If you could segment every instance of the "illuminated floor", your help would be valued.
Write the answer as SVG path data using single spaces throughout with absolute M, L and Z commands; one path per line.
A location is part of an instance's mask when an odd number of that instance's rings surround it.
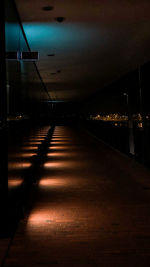
M 23 182 L 23 171 L 31 167 L 31 158 L 36 155 L 37 155 L 38 145 L 40 145 L 47 133 L 50 128 L 51 127 L 42 127 L 37 130 L 33 130 L 34 137 L 30 132 L 27 135 L 23 136 L 20 143 L 18 143 L 18 140 L 12 144 L 14 147 L 9 146 L 8 161 L 8 185 L 9 191 L 13 189 L 17 189 Z
M 14 239 L 11 246 L 4 266 L 10 267 L 33 266 L 39 267 L 50 266 L 84 266 L 119 267 L 148 267 L 150 259 L 150 173 L 132 160 L 112 150 L 92 137 L 85 133 L 70 129 L 66 127 L 56 127 L 53 136 L 52 142 L 50 142 L 46 161 L 43 167 L 43 174 L 40 180 L 33 188 L 29 200 L 29 212 L 27 217 L 20 223 Z

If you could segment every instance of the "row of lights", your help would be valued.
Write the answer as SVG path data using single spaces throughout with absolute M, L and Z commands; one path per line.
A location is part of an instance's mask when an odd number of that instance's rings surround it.
M 51 11 L 55 8 L 52 6 L 44 6 L 42 9 L 42 10 L 47 11 Z M 60 17 L 56 17 L 55 20 L 60 23 L 61 23 L 66 19 L 64 17 L 58 16 Z M 61 70 L 57 70 L 57 72 L 54 72 L 50 74 L 52 75 L 56 75 L 57 73 L 61 73 Z M 49 57 L 51 57 L 55 56 L 55 54 L 48 54 Z
M 52 6 L 44 6 L 42 9 L 42 10 L 47 11 L 51 11 L 55 8 Z M 56 17 L 55 20 L 60 23 L 64 21 L 66 19 L 64 17 L 60 16 L 58 17 Z
M 8 171 L 13 171 L 25 169 L 30 168 L 32 165 L 29 159 L 37 154 L 38 145 L 41 144 L 45 137 L 46 137 L 47 133 L 49 127 L 47 127 L 43 129 L 38 131 L 34 136 L 30 136 L 30 138 L 28 141 L 24 141 L 24 146 L 19 153 L 16 153 L 10 156 L 11 161 L 9 161 L 8 167 Z M 15 172 L 15 177 L 11 172 L 9 175 L 8 185 L 9 189 L 16 188 L 22 184 L 23 183 L 23 179 L 21 176 L 21 174 L 20 173 L 18 177 L 16 173 Z M 23 158 L 23 162 L 19 160 Z M 28 146 L 28 142 L 29 144 L 31 146 Z

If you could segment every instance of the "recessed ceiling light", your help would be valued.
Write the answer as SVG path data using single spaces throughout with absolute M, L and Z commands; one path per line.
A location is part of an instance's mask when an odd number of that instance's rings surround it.
M 60 23 L 64 21 L 66 19 L 63 17 L 57 17 L 56 20 Z
M 41 9 L 45 11 L 50 11 L 54 9 L 54 7 L 52 6 L 45 6 Z

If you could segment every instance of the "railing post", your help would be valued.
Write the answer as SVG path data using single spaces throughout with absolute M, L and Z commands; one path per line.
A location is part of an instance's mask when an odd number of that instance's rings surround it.
M 127 103 L 128 115 L 128 121 L 129 137 L 129 153 L 134 156 L 135 154 L 134 138 L 133 125 L 133 121 L 132 114 L 130 109 L 129 96 L 127 93 L 124 93 L 124 95 L 126 98 Z

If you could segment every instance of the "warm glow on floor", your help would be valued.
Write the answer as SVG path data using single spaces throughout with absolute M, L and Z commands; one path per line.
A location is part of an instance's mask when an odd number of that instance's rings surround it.
M 29 157 L 35 156 L 37 154 L 35 153 L 23 153 L 19 155 L 19 156 L 24 158 Z
M 62 166 L 62 168 L 66 167 L 68 163 L 67 162 L 63 162 L 62 161 L 58 162 L 48 162 L 44 163 L 44 167 L 47 168 L 61 168 Z
M 30 141 L 28 142 L 40 142 L 40 143 L 44 141 L 44 137 L 43 139 L 39 138 L 32 138 L 28 140 Z
M 53 188 L 58 187 L 63 187 L 68 185 L 72 183 L 71 182 L 70 179 L 62 178 L 44 178 L 46 179 L 41 179 L 39 183 L 39 186 L 42 187 L 46 188 L 49 187 Z
M 71 140 L 71 138 L 65 137 L 61 136 L 63 137 L 52 137 L 51 141 L 52 140 L 59 141 L 59 140 L 63 140 L 67 141 Z
M 30 146 L 26 146 L 22 147 L 22 150 L 37 150 L 38 148 L 38 146 L 32 146 L 34 145 Z
M 22 184 L 23 180 L 24 179 L 19 178 L 17 179 L 9 179 L 8 182 L 8 186 L 9 188 L 14 187 L 20 186 Z
M 49 147 L 49 151 L 54 150 L 57 152 L 57 150 L 62 151 L 66 151 L 75 149 L 73 148 L 75 147 L 64 145 L 66 146 L 63 145 L 61 146 L 51 146 Z
M 41 229 L 41 231 L 42 236 L 43 234 L 47 235 L 46 227 L 47 228 L 53 228 L 60 226 L 60 223 L 69 223 L 73 222 L 78 219 L 77 218 L 75 214 L 74 217 L 72 213 L 72 217 L 71 219 L 69 215 L 68 217 L 68 205 L 66 208 L 64 204 L 62 207 L 57 207 L 50 208 L 50 203 L 48 207 L 48 205 L 45 207 L 41 207 L 41 209 L 35 210 L 33 210 L 28 219 L 27 226 L 27 230 L 29 234 L 32 234 L 37 231 L 39 235 Z M 67 213 L 65 217 L 64 215 L 64 209 L 66 214 Z M 42 228 L 44 228 L 44 232 L 43 230 Z
M 70 156 L 70 153 L 60 152 L 56 152 L 54 153 L 53 151 L 52 153 L 48 153 L 47 156 L 50 157 L 63 157 Z
M 66 161 L 54 161 L 56 162 L 52 161 L 50 161 L 45 163 L 44 162 L 44 167 L 47 168 L 57 168 L 55 169 L 60 168 L 70 168 L 74 167 L 75 162 L 73 161 L 68 161 L 70 162 Z
M 56 146 L 50 145 L 49 147 L 49 151 L 55 150 L 57 153 L 57 150 L 62 151 L 68 151 L 69 149 L 69 151 L 74 149 L 77 147 L 65 145 L 60 146 Z
M 30 139 L 36 140 L 34 139 L 39 139 L 43 140 L 46 136 L 47 135 L 41 135 L 43 136 L 39 135 L 38 136 L 34 135 L 36 136 L 30 136 Z
M 8 164 L 8 168 L 9 170 L 14 169 L 18 169 L 27 168 L 31 167 L 32 164 L 28 162 L 9 162 Z
M 28 221 L 28 225 L 26 226 L 35 226 L 33 225 L 37 226 L 41 226 L 40 227 L 44 224 L 46 224 L 47 221 L 51 219 L 50 215 L 48 211 L 47 212 L 45 211 L 38 211 L 36 214 L 36 212 L 31 214 L 29 217 Z
M 24 152 L 22 153 L 16 153 L 9 155 L 9 158 L 17 158 L 15 159 L 20 158 L 28 158 L 36 155 L 36 153 L 28 152 Z
M 36 146 L 41 144 L 43 142 L 39 141 L 29 141 L 25 143 L 24 142 L 24 146 L 26 143 L 27 145 Z
M 42 134 L 37 134 L 39 135 L 30 136 L 30 138 L 34 139 L 39 138 L 43 139 L 44 138 L 48 135 L 44 134 L 46 135 Z
M 53 135 L 52 138 L 69 138 L 69 136 L 59 135 Z
M 28 219 L 27 226 L 27 231 L 30 236 L 31 233 L 31 235 L 35 233 L 36 232 L 38 232 L 38 236 L 41 232 L 42 236 L 43 234 L 47 236 L 47 232 L 46 229 L 55 229 L 61 221 L 63 224 L 63 222 L 67 221 L 68 218 L 65 219 L 61 210 L 61 215 L 59 211 L 60 210 L 56 211 L 55 209 L 50 209 L 50 206 L 46 206 L 48 207 L 41 207 L 41 209 L 35 210 L 31 213 Z
M 69 152 L 66 150 L 58 152 L 57 153 L 57 149 L 56 152 L 52 152 L 54 151 L 53 149 L 51 152 L 47 153 L 47 157 L 50 159 L 52 159 L 56 158 L 57 160 L 57 158 L 61 160 L 61 159 L 65 158 L 70 159 L 72 159 L 76 157 L 76 153 L 74 152 L 69 151 Z
M 68 146 L 69 142 L 70 141 L 60 141 L 62 140 L 58 141 L 52 140 L 50 142 L 51 145 L 66 145 L 67 144 Z

